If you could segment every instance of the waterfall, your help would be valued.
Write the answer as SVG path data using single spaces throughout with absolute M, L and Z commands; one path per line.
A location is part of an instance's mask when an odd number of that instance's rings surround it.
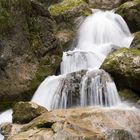
M 83 106 L 91 105 L 98 106 L 104 106 L 106 107 L 115 105 L 119 103 L 120 103 L 120 98 L 119 98 L 115 84 L 112 80 L 108 73 L 107 73 L 103 70 L 95 70 L 97 71 L 93 71 L 89 72 L 89 70 L 86 75 L 82 78 L 81 85 L 80 98 L 81 96 L 80 102 L 82 107 Z
M 60 71 L 61 71 L 61 75 L 57 76 L 53 76 L 46 79 L 44 81 L 40 86 L 33 97 L 32 101 L 36 102 L 41 105 L 45 106 L 46 108 L 50 110 L 58 108 L 65 108 L 77 106 L 98 106 L 107 107 L 115 105 L 121 102 L 120 101 L 116 86 L 115 84 L 107 72 L 99 69 L 102 63 L 108 54 L 116 49 L 121 47 L 125 47 L 129 48 L 130 45 L 133 39 L 133 37 L 130 32 L 127 25 L 122 17 L 112 11 L 105 11 L 97 10 L 91 15 L 87 17 L 81 25 L 79 29 L 77 34 L 78 42 L 74 49 L 63 53 Z M 83 74 L 82 70 L 86 70 Z
M 66 52 L 63 53 L 63 60 L 61 64 L 61 74 L 65 74 L 83 69 L 92 69 L 94 68 L 99 69 L 102 63 L 108 54 L 109 53 L 120 47 L 125 47 L 129 48 L 130 45 L 133 39 L 133 38 L 126 23 L 120 15 L 116 14 L 112 11 L 105 11 L 105 12 L 98 10 L 98 11 L 87 17 L 80 27 L 78 32 L 77 39 L 78 37 L 77 45 L 74 50 Z
M 104 71 L 99 69 L 102 63 L 108 54 L 116 49 L 121 47 L 125 47 L 129 48 L 133 38 L 125 22 L 122 17 L 116 14 L 112 11 L 107 11 L 95 10 L 93 14 L 87 17 L 81 25 L 78 31 L 77 36 L 77 43 L 74 49 L 63 53 L 63 56 L 61 64 L 61 75 L 57 76 L 51 76 L 45 79 L 41 84 L 33 96 L 32 101 L 44 106 L 49 110 L 57 108 L 63 108 L 79 106 L 88 106 L 92 105 L 99 106 L 105 106 L 103 107 L 112 106 L 118 104 L 120 101 L 118 93 L 115 84 L 109 75 L 109 74 Z M 0 123 L 5 122 L 2 116 L 7 117 L 4 115 L 10 115 L 11 111 L 7 114 L 7 111 L 0 115 Z M 6 122 L 7 121 L 11 121 L 11 118 L 7 118 Z
M 57 103 L 57 100 L 60 98 L 58 93 L 60 93 L 62 88 L 62 86 L 64 82 L 65 75 L 61 75 L 59 76 L 51 76 L 47 78 L 42 82 L 37 91 L 36 91 L 32 100 L 33 101 L 45 107 L 49 110 L 52 108 L 53 108 L 53 100 L 56 99 L 55 102 L 56 101 Z M 55 98 L 59 98 L 58 99 L 57 99 Z

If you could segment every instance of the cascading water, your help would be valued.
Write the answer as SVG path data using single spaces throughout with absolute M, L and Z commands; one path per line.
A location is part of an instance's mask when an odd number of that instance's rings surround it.
M 129 47 L 133 39 L 133 38 L 125 22 L 122 17 L 118 15 L 113 13 L 113 11 L 107 11 L 105 12 L 101 11 L 97 11 L 90 16 L 86 18 L 82 25 L 80 27 L 78 34 L 78 43 L 76 47 L 73 51 L 64 52 L 63 56 L 63 60 L 61 64 L 61 74 L 65 74 L 76 71 L 82 69 L 87 69 L 91 68 L 92 69 L 94 68 L 99 69 L 107 54 L 120 47 Z
M 104 106 L 106 107 L 115 105 L 119 103 L 120 103 L 119 94 L 118 96 L 117 90 L 115 84 L 112 80 L 108 73 L 107 73 L 103 70 L 98 70 L 94 71 L 88 71 L 84 77 L 82 78 L 81 87 L 80 95 L 81 99 L 80 100 L 81 106 L 93 105 L 96 106 Z
M 110 106 L 115 105 L 120 102 L 116 87 L 114 83 L 111 79 L 109 75 L 104 71 L 99 69 L 107 54 L 120 47 L 129 47 L 133 39 L 133 37 L 130 32 L 125 22 L 122 17 L 116 14 L 112 11 L 107 11 L 105 12 L 98 10 L 92 13 L 93 14 L 86 18 L 80 27 L 78 34 L 78 42 L 74 50 L 69 51 L 63 53 L 63 56 L 61 66 L 61 74 L 63 75 L 49 77 L 44 80 L 35 93 L 32 100 L 33 101 L 45 107 L 49 110 L 56 108 L 65 108 L 75 106 L 87 106 L 91 105 L 104 106 Z M 0 116 L 0 123 L 5 122 L 3 118 L 7 118 L 6 122 L 7 121 L 11 121 L 11 118 L 8 119 L 6 116 L 11 116 L 11 110 L 8 114 L 6 112 Z
M 107 11 L 105 12 L 98 10 L 90 16 L 86 18 L 80 27 L 78 34 L 78 42 L 74 50 L 63 53 L 63 56 L 61 66 L 61 74 L 63 75 L 53 77 L 54 84 L 52 84 L 52 78 L 48 78 L 41 84 L 39 88 L 36 92 L 32 100 L 32 101 L 36 102 L 41 105 L 46 106 L 49 110 L 57 108 L 64 108 L 76 106 L 89 106 L 93 105 L 98 106 L 111 106 L 115 105 L 120 102 L 119 96 L 114 82 L 111 79 L 109 75 L 104 71 L 99 69 L 107 54 L 120 47 L 129 47 L 133 39 L 133 38 L 125 22 L 122 17 L 116 14 L 112 11 Z M 87 72 L 78 78 L 81 69 L 87 70 Z M 40 96 L 45 97 L 40 99 Z M 75 84 L 75 78 L 77 81 Z

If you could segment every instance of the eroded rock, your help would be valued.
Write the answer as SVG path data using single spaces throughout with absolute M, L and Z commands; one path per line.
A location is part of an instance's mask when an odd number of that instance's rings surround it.
M 140 119 L 139 110 L 127 109 L 129 110 L 123 109 L 109 109 L 93 108 L 88 108 L 71 109 L 63 110 L 56 110 L 51 112 L 47 112 L 43 114 L 29 123 L 25 126 L 22 126 L 21 130 L 17 133 L 8 137 L 8 140 L 26 140 L 30 139 L 35 140 L 45 139 L 46 140 L 63 140 L 67 139 L 72 140 L 88 140 L 109 140 L 113 139 L 122 140 L 135 140 L 140 138 L 140 133 L 139 135 L 140 128 L 138 124 L 140 123 Z
M 134 1 L 129 1 L 123 4 L 118 8 L 117 8 L 116 12 L 122 16 L 125 20 L 127 23 L 129 27 L 132 32 L 135 32 L 140 30 L 140 1 L 138 0 L 132 0 Z

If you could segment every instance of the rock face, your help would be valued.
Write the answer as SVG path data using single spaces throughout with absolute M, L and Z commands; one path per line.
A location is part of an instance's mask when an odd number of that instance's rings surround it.
M 57 58 L 61 57 L 59 45 L 57 40 L 53 34 L 53 30 L 55 23 L 49 14 L 47 16 L 48 10 L 44 11 L 44 15 L 42 15 L 38 10 L 34 8 L 33 4 L 29 1 L 24 1 L 20 0 L 19 2 L 13 1 L 0 1 L 0 4 L 5 11 L 4 12 L 8 14 L 7 20 L 12 20 L 12 27 L 5 27 L 1 29 L 0 40 L 0 47 L 1 45 L 0 54 L 0 110 L 9 106 L 15 102 L 22 100 L 29 100 L 38 84 L 39 84 L 43 77 L 53 73 L 59 64 L 58 63 L 60 59 Z M 43 61 L 46 57 L 53 60 L 52 62 L 49 61 L 47 66 L 39 61 Z M 54 54 L 51 50 L 55 49 L 57 50 Z M 52 55 L 50 56 L 49 52 L 52 52 Z M 46 71 L 42 72 L 46 67 Z M 52 64 L 55 63 L 55 67 L 54 64 Z M 51 67 L 50 65 L 51 62 Z
M 140 90 L 139 86 L 140 80 L 140 51 L 136 50 L 132 50 L 124 48 L 118 50 L 113 53 L 112 53 L 106 58 L 101 67 L 112 75 L 117 84 L 121 87 L 125 87 L 129 88 L 133 90 L 140 95 Z
M 130 47 L 136 49 L 140 50 L 140 30 L 138 33 L 137 31 L 134 35 L 134 39 Z
M 83 0 L 63 0 L 63 1 L 57 4 L 53 5 L 51 5 L 48 9 L 51 15 L 57 19 L 58 20 L 63 20 L 67 22 L 71 22 L 72 23 L 75 18 L 80 16 L 82 15 L 86 15 L 84 16 L 91 14 L 91 10 L 89 8 L 87 3 Z
M 53 16 L 52 12 L 48 11 L 48 6 L 53 7 L 53 5 L 49 5 L 60 1 L 58 0 L 49 1 L 39 0 L 21 0 L 17 1 L 9 0 L 1 0 L 0 3 L 0 110 L 2 110 L 12 106 L 15 103 L 20 100 L 25 101 L 30 100 L 34 92 L 38 85 L 42 82 L 44 78 L 50 75 L 54 74 L 59 65 L 61 61 L 62 52 L 67 48 L 72 40 L 73 34 L 75 31 L 75 25 L 74 20 L 79 17 L 86 13 L 87 9 L 89 10 L 88 5 L 82 1 L 82 6 L 79 2 L 73 7 L 75 10 L 68 9 L 63 9 L 64 13 L 68 13 L 70 10 L 71 15 L 73 15 L 73 22 L 67 18 L 67 21 L 62 19 L 58 21 Z M 78 16 L 74 16 L 77 8 L 81 10 L 78 14 Z M 69 1 L 64 2 L 68 5 Z M 86 8 L 80 9 L 86 6 Z
M 16 123 L 22 124 L 30 122 L 30 121 L 39 116 L 45 112 L 47 111 L 47 109 L 43 107 L 36 104 L 37 103 L 29 102 L 19 102 L 17 103 L 16 103 L 13 109 L 13 116 L 12 114 L 13 118 L 13 122 Z
M 125 20 L 127 23 L 129 27 L 132 32 L 135 32 L 140 30 L 140 1 L 138 0 L 132 0 L 134 1 L 129 1 L 125 3 L 118 8 L 117 8 L 116 12 L 122 16 Z
M 62 95 L 60 95 L 61 99 L 60 101 L 59 99 L 58 105 L 55 105 L 59 107 L 59 105 L 60 107 L 62 103 L 64 99 L 63 100 L 63 96 L 66 96 L 67 100 L 67 104 L 65 108 L 69 108 L 71 107 L 80 105 L 80 94 L 81 82 L 84 75 L 86 74 L 87 70 L 82 70 L 80 71 L 71 73 L 67 75 L 64 81 L 64 83 L 62 87 L 61 92 Z
M 119 92 L 119 94 L 121 98 L 121 100 L 126 102 L 127 100 L 127 102 L 136 103 L 139 101 L 139 96 L 135 93 L 133 92 L 129 89 L 121 89 Z
M 15 124 L 13 124 L 11 133 L 9 133 L 7 140 L 30 140 L 67 140 L 65 139 L 72 140 L 94 140 L 112 140 L 110 139 L 119 140 L 135 140 L 140 138 L 140 129 L 139 125 L 140 121 L 140 114 L 139 110 L 108 109 L 94 108 L 81 108 L 77 109 L 57 110 L 51 112 L 47 112 L 43 114 L 29 123 L 23 126 L 18 126 Z
M 90 7 L 98 9 L 109 9 L 107 10 L 113 9 L 121 4 L 122 0 L 113 0 L 115 1 L 109 0 L 88 0 L 89 4 Z
M 74 27 L 78 27 L 74 25 L 81 22 L 82 22 L 83 18 L 91 14 L 92 12 L 87 3 L 83 0 L 62 0 L 62 1 L 56 4 L 50 5 L 48 8 L 49 11 L 51 15 L 55 20 L 58 25 L 58 29 L 56 33 L 57 38 L 60 40 L 60 43 L 62 47 L 66 48 L 66 47 L 72 39 L 76 33 L 77 28 Z

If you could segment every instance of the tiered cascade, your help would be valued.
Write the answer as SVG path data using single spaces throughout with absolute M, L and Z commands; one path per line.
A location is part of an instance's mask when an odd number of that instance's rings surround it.
M 104 11 L 97 10 L 92 12 L 93 14 L 86 18 L 84 22 L 80 26 L 77 36 L 78 40 L 76 41 L 78 42 L 74 49 L 63 53 L 63 56 L 60 71 L 61 71 L 59 76 L 51 76 L 45 79 L 36 92 L 32 100 L 37 103 L 44 106 L 50 110 L 57 108 L 65 108 L 79 106 L 100 106 L 104 107 L 111 106 L 118 104 L 120 101 L 115 84 L 111 79 L 108 73 L 103 70 L 99 69 L 102 63 L 108 54 L 118 48 L 123 47 L 129 47 L 133 39 L 133 37 L 130 32 L 125 22 L 122 17 L 116 14 L 112 11 L 108 11 L 104 12 Z

